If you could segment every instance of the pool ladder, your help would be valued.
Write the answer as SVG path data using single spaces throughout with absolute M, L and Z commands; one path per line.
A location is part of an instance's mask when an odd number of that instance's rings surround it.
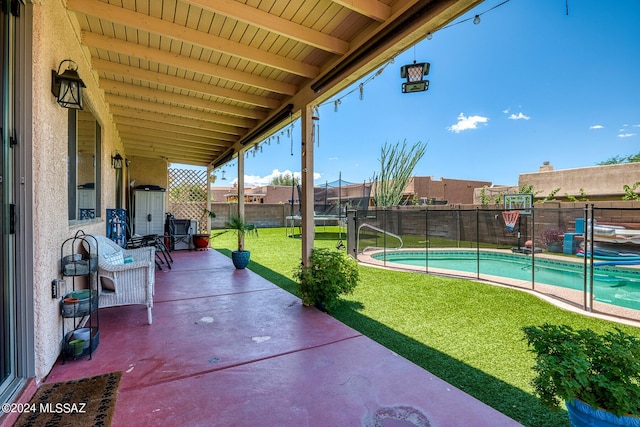
M 395 249 L 401 249 L 403 245 L 403 241 L 400 236 L 377 227 L 367 223 L 362 223 L 358 228 L 357 236 L 356 241 L 356 248 L 359 248 L 360 232 L 363 227 L 366 227 L 397 239 L 400 244 Z M 378 249 L 375 247 L 370 246 L 365 248 L 360 252 L 363 253 L 369 249 Z

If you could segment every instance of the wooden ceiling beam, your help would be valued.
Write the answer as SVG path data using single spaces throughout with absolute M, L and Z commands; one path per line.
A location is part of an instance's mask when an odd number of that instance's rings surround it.
M 114 121 L 120 129 L 120 125 L 136 127 L 142 129 L 141 132 L 145 129 L 156 130 L 160 132 L 175 133 L 187 136 L 199 137 L 203 138 L 214 139 L 227 142 L 235 142 L 239 140 L 239 137 L 220 132 L 203 129 L 199 129 L 166 122 L 146 120 L 134 117 L 114 115 Z
M 92 59 L 92 66 L 96 69 L 100 71 L 156 84 L 169 86 L 174 88 L 187 90 L 230 100 L 257 107 L 273 109 L 279 107 L 280 103 L 278 100 L 250 94 L 230 89 L 218 87 L 210 84 L 195 81 L 176 76 L 161 73 L 99 59 Z
M 120 132 L 121 138 L 125 141 L 135 141 L 136 144 L 148 144 L 155 147 L 163 146 L 168 149 L 174 149 L 185 152 L 205 154 L 213 152 L 221 152 L 227 149 L 229 145 L 198 145 L 188 144 L 181 140 L 168 137 L 157 137 L 144 134 L 124 132 Z
M 200 73 L 214 78 L 218 78 L 257 88 L 263 90 L 289 96 L 294 95 L 297 91 L 296 86 L 262 77 L 249 73 L 235 70 L 175 53 L 161 50 L 114 38 L 82 30 L 81 35 L 82 43 L 95 48 L 117 53 L 130 57 L 158 63 L 184 70 Z
M 220 140 L 212 138 L 208 138 L 176 132 L 171 132 L 164 130 L 156 130 L 148 128 L 142 128 L 138 126 L 119 123 L 116 126 L 121 137 L 125 135 L 140 135 L 141 137 L 146 137 L 160 139 L 171 139 L 182 142 L 192 144 L 196 147 L 229 147 L 234 142 Z
M 209 156 L 205 155 L 193 155 L 182 152 L 184 151 L 168 150 L 161 148 L 137 148 L 132 146 L 128 148 L 125 144 L 127 158 L 136 157 L 160 159 L 166 159 L 174 163 L 190 164 L 200 166 L 206 166 L 211 163 L 212 159 L 216 158 L 220 153 L 213 153 Z
M 333 0 L 333 2 L 367 17 L 379 22 L 385 22 L 391 15 L 392 11 L 390 7 L 377 0 Z
M 261 111 L 222 103 L 201 98 L 170 92 L 160 89 L 152 88 L 106 79 L 101 79 L 101 88 L 107 92 L 115 95 L 120 94 L 150 99 L 153 100 L 157 99 L 169 103 L 200 108 L 234 116 L 242 117 L 250 119 L 261 120 L 266 117 L 266 113 Z
M 336 55 L 342 55 L 348 51 L 349 43 L 340 39 L 318 31 L 309 28 L 291 21 L 233 0 L 218 0 L 214 1 L 206 0 L 183 0 L 184 3 L 190 4 L 215 13 L 220 14 L 257 27 L 283 36 Z
M 246 119 L 229 116 L 198 110 L 167 104 L 163 104 L 151 101 L 137 99 L 109 94 L 105 94 L 105 98 L 108 103 L 114 105 L 125 106 L 132 108 L 163 114 L 188 118 L 193 118 L 206 121 L 234 126 L 249 129 L 255 125 L 255 121 Z
M 146 111 L 142 111 L 139 109 L 135 109 L 127 105 L 118 105 L 112 104 L 109 109 L 113 115 L 124 116 L 164 123 L 169 123 L 171 124 L 209 131 L 220 132 L 235 136 L 245 135 L 246 128 L 213 122 L 209 120 L 181 116 L 165 113 Z
M 278 55 L 204 32 L 193 29 L 118 6 L 96 0 L 67 0 L 67 9 L 76 12 L 151 33 L 178 41 L 186 42 L 194 45 L 226 54 L 236 58 L 240 58 L 292 74 L 308 78 L 312 78 L 318 75 L 319 71 L 318 67 Z

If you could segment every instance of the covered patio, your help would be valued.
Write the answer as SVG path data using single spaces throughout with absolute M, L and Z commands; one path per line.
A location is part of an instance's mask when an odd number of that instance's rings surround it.
M 100 310 L 101 342 L 91 358 L 56 363 L 44 384 L 117 371 L 123 371 L 112 425 L 269 426 L 477 426 L 515 426 L 519 424 L 315 308 L 304 308 L 299 299 L 248 270 L 236 270 L 228 258 L 216 251 L 175 251 L 174 269 L 156 272 L 156 289 L 153 325 L 146 324 L 146 310 L 142 304 Z
M 219 398 L 226 408 L 241 404 L 223 401 L 234 391 L 257 390 L 246 370 L 286 360 L 313 376 L 284 375 L 292 381 L 286 397 L 315 396 L 336 373 L 322 370 L 315 363 L 328 353 L 342 361 L 326 363 L 337 367 L 363 358 L 363 352 L 377 355 L 366 368 L 388 376 L 385 364 L 398 358 L 381 349 L 372 351 L 350 346 L 367 340 L 324 315 L 300 308 L 297 300 L 248 273 L 235 272 L 226 260 L 205 260 L 215 253 L 193 254 L 169 272 L 158 272 L 155 315 L 158 324 L 145 326 L 136 306 L 104 311 L 100 347 L 93 361 L 58 366 L 66 321 L 60 314 L 61 244 L 79 232 L 101 236 L 106 234 L 109 211 L 144 205 L 124 196 L 137 187 L 161 190 L 169 188 L 168 166 L 175 163 L 208 168 L 207 178 L 213 170 L 236 160 L 238 169 L 238 215 L 243 217 L 244 160 L 247 153 L 294 120 L 300 119 L 299 144 L 302 178 L 302 259 L 306 261 L 313 247 L 314 108 L 479 4 L 482 0 L 259 0 L 212 1 L 194 0 L 23 0 L 2 3 L 0 27 L 3 31 L 1 73 L 3 160 L 3 239 L 0 266 L 5 279 L 0 304 L 4 309 L 0 320 L 0 397 L 4 403 L 26 398 L 42 382 L 116 369 L 125 371 L 121 392 L 141 399 L 129 407 L 138 419 L 142 402 L 159 402 L 170 386 L 196 391 L 198 384 L 225 388 L 223 393 L 216 389 L 190 397 L 192 407 Z M 414 381 L 414 368 L 404 367 L 393 376 L 399 393 L 407 393 L 406 381 Z M 369 380 L 381 394 L 366 397 L 372 403 L 393 389 L 387 380 Z M 160 214 L 142 213 L 133 216 L 157 223 L 167 211 L 167 202 L 157 202 Z M 417 385 L 413 397 L 401 401 L 432 411 L 419 404 L 424 385 Z M 452 394 L 437 393 L 435 408 L 446 408 L 443 398 Z M 280 374 L 263 380 L 270 388 L 279 385 Z M 203 378 L 216 375 L 239 380 L 207 382 Z M 325 391 L 334 403 L 342 388 Z M 337 384 L 354 384 L 353 374 Z M 291 365 L 281 365 L 282 372 L 296 372 Z M 82 87 L 82 94 L 60 89 Z M 128 416 L 118 408 L 116 421 Z M 248 339 L 237 338 L 245 326 Z M 262 417 L 275 416 L 274 411 L 265 411 Z M 267 399 L 285 396 L 272 392 Z M 261 408 L 272 408 L 272 399 Z M 218 328 L 209 335 L 204 329 Z

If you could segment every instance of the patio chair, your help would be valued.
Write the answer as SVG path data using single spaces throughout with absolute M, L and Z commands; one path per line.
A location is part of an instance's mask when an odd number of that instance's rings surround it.
M 148 323 L 152 324 L 152 314 L 155 274 L 155 249 L 152 245 L 135 249 L 124 249 L 106 237 L 102 236 L 95 236 L 98 248 L 92 247 L 96 244 L 92 240 L 85 243 L 93 254 L 96 250 L 99 256 L 98 265 L 98 278 L 99 308 L 135 304 L 143 304 L 147 306 Z

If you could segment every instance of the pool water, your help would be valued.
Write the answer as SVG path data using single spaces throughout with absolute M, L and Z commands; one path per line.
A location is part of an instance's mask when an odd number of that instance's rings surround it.
M 427 259 L 425 251 L 400 251 L 374 254 L 372 258 L 389 263 L 422 267 L 436 268 L 477 274 L 479 265 L 480 274 L 496 276 L 519 280 L 532 281 L 532 260 L 530 256 L 479 251 L 479 264 L 477 251 L 436 251 L 430 250 Z M 594 300 L 632 309 L 640 310 L 640 269 L 627 268 L 614 266 L 594 267 Z M 584 262 L 559 261 L 535 257 L 535 282 L 582 291 L 584 287 Z M 589 269 L 587 269 L 587 279 L 589 274 Z

